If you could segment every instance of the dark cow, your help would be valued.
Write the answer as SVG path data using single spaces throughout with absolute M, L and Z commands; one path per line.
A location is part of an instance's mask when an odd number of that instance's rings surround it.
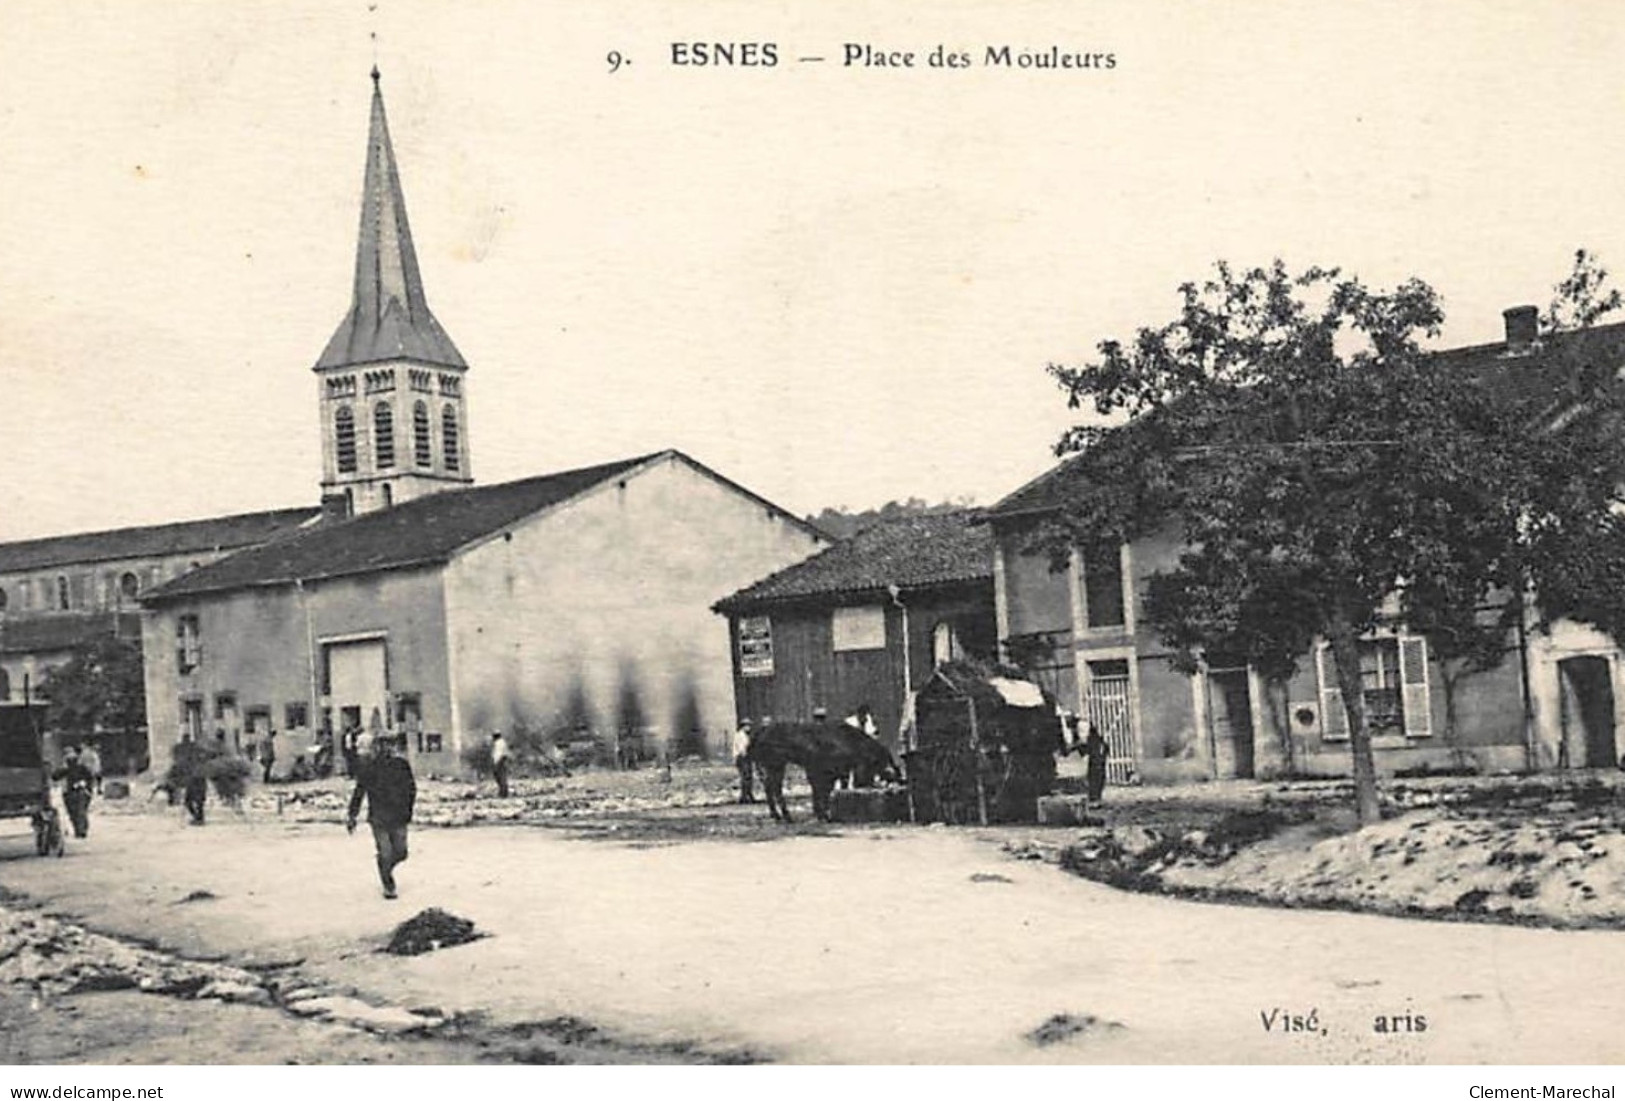
M 789 723 L 763 727 L 752 736 L 747 756 L 762 774 L 769 810 L 775 820 L 791 821 L 783 795 L 784 769 L 792 763 L 803 767 L 812 790 L 814 816 L 827 822 L 830 817 L 830 795 L 837 778 L 852 774 L 858 786 L 871 786 L 877 777 L 895 782 L 902 778 L 895 759 L 879 741 L 849 726 L 823 723 Z

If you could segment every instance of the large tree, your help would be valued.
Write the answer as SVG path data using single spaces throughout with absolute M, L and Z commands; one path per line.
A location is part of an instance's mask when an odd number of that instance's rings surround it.
M 1076 546 L 1088 558 L 1157 531 L 1177 530 L 1185 543 L 1177 567 L 1150 578 L 1143 616 L 1191 670 L 1208 651 L 1240 652 L 1267 677 L 1282 680 L 1323 640 L 1328 644 L 1348 724 L 1360 821 L 1378 816 L 1376 782 L 1359 660 L 1359 639 L 1382 622 L 1394 599 L 1407 629 L 1430 636 L 1440 656 L 1478 666 L 1494 663 L 1530 583 L 1539 588 L 1552 573 L 1555 611 L 1599 620 L 1577 601 L 1612 558 L 1610 506 L 1625 469 L 1621 433 L 1593 430 L 1622 405 L 1613 370 L 1585 370 L 1587 342 L 1574 335 L 1540 363 L 1562 386 L 1527 386 L 1503 373 L 1521 368 L 1429 355 L 1421 345 L 1438 334 L 1443 314 L 1435 291 L 1417 279 L 1380 292 L 1328 268 L 1291 275 L 1280 262 L 1240 273 L 1221 262 L 1210 280 L 1182 286 L 1179 315 L 1161 327 L 1140 329 L 1132 342 L 1102 341 L 1093 363 L 1050 366 L 1072 405 L 1127 424 L 1069 430 L 1056 450 L 1082 453 L 1066 470 L 1067 504 L 1037 540 L 1059 563 Z M 1589 327 L 1607 301 L 1597 293 L 1603 274 L 1583 255 L 1551 315 Z
M 65 663 L 48 671 L 41 689 L 49 704 L 49 722 L 55 729 L 80 739 L 101 732 L 130 733 L 146 722 L 142 652 L 139 642 L 104 634 L 78 645 Z

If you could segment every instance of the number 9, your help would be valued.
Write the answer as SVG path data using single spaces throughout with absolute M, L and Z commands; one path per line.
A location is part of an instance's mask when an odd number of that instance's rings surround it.
M 623 65 L 624 61 L 622 54 L 616 50 L 611 50 L 607 55 L 606 60 L 609 66 L 609 71 L 612 75 Z

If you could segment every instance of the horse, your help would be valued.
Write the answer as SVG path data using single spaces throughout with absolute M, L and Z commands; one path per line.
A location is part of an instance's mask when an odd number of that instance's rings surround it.
M 792 763 L 802 767 L 812 788 L 814 816 L 822 821 L 830 820 L 830 796 L 836 780 L 851 773 L 859 786 L 872 786 L 876 777 L 896 782 L 902 777 L 895 759 L 879 741 L 851 727 L 821 723 L 784 723 L 762 728 L 751 737 L 747 757 L 761 773 L 769 811 L 775 820 L 788 822 L 792 819 L 782 793 L 785 768 Z

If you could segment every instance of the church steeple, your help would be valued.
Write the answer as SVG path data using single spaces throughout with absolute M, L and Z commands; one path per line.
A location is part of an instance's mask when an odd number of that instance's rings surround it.
M 401 184 L 387 125 L 378 69 L 374 66 L 370 125 L 351 307 L 313 369 L 318 376 L 323 442 L 323 502 L 340 499 L 350 513 L 368 512 L 472 481 L 463 386 L 467 365 L 428 307 L 409 226 Z
M 356 256 L 352 306 L 315 366 L 319 369 L 403 358 L 444 366 L 465 367 L 465 362 L 428 307 L 415 252 L 398 171 L 388 129 L 378 70 L 374 65 L 370 127 Z

